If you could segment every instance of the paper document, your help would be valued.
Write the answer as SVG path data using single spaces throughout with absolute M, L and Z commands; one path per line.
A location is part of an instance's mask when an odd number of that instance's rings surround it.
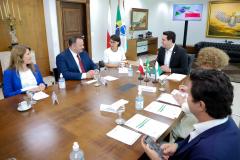
M 164 75 L 164 74 L 158 77 L 160 78 L 158 79 L 162 80 L 166 79 L 168 76 L 169 75 Z
M 173 95 L 180 94 L 182 96 L 187 98 L 188 97 L 188 93 L 180 91 L 176 89 L 175 89 L 170 93 Z
M 141 134 L 138 133 L 131 130 L 118 125 L 117 126 L 106 134 L 106 135 L 110 137 L 126 144 L 130 145 L 134 144 L 141 135 Z
M 182 111 L 180 107 L 175 106 L 159 102 L 154 101 L 150 103 L 144 110 L 160 115 L 173 119 L 178 118 L 181 112 Z
M 44 99 L 48 97 L 49 97 L 49 95 L 41 91 L 40 92 L 36 92 L 33 97 L 34 100 L 39 100 Z
M 23 90 L 23 92 L 31 89 L 39 87 L 36 85 L 32 86 L 29 86 L 21 89 L 22 92 Z
M 113 81 L 118 79 L 118 78 L 111 76 L 107 76 L 103 77 L 105 80 L 109 81 Z
M 128 68 L 124 67 L 120 67 L 119 69 L 119 73 L 128 73 Z
M 128 103 L 128 101 L 123 99 L 121 99 L 119 100 L 114 103 L 110 105 L 102 104 L 100 106 L 100 111 L 104 111 L 108 112 L 117 113 L 117 110 L 122 106 Z
M 140 85 L 139 84 L 138 89 L 142 89 L 140 90 L 148 92 L 154 92 L 152 93 L 156 92 L 156 87 L 146 86 Z
M 171 74 L 171 75 L 167 77 L 167 80 L 179 81 L 183 80 L 186 76 L 186 75 L 174 73 Z
M 157 100 L 160 101 L 172 104 L 179 106 L 181 106 L 179 104 L 175 99 L 172 94 L 164 93 L 162 93 Z
M 85 83 L 89 84 L 94 83 L 98 81 L 94 79 L 92 80 L 90 80 Z
M 156 138 L 154 139 L 158 139 L 169 127 L 169 125 L 155 120 L 139 114 L 135 114 L 133 117 L 128 120 L 125 124 L 127 126 L 143 133 L 150 136 Z

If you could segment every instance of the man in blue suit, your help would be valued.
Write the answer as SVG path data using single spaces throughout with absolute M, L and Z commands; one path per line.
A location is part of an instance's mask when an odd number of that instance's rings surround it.
M 233 87 L 229 79 L 223 72 L 215 70 L 196 70 L 191 73 L 190 77 L 190 81 L 188 85 L 189 89 L 187 102 L 188 101 L 190 111 L 192 112 L 199 122 L 194 125 L 194 129 L 187 138 L 182 141 L 178 143 L 170 144 L 164 144 L 160 147 L 163 153 L 162 157 L 158 156 L 155 151 L 151 150 L 148 145 L 144 144 L 143 139 L 142 140 L 142 145 L 145 151 L 151 159 L 159 159 L 182 160 L 224 160 L 228 159 L 235 160 L 240 160 L 240 131 L 230 116 L 231 114 L 231 107 L 233 99 Z
M 93 70 L 97 68 L 96 64 L 91 60 L 87 52 L 85 51 L 84 50 L 84 42 L 82 37 L 71 37 L 68 42 L 69 42 L 69 48 L 67 49 L 63 52 L 59 54 L 56 58 L 56 63 L 58 71 L 63 74 L 63 77 L 67 80 L 79 80 L 89 78 L 93 78 L 94 72 Z

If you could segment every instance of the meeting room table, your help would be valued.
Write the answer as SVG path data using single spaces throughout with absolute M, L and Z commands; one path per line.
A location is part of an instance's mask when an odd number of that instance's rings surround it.
M 76 81 L 66 81 L 66 89 L 59 89 L 57 84 L 48 87 L 44 92 L 50 95 L 48 98 L 37 101 L 28 111 L 20 112 L 17 110 L 18 104 L 27 97 L 23 94 L 0 100 L 0 159 L 5 160 L 9 158 L 14 158 L 18 160 L 43 160 L 69 159 L 69 155 L 72 150 L 73 142 L 77 141 L 83 151 L 86 160 L 119 160 L 138 159 L 144 152 L 141 146 L 141 137 L 134 144 L 130 146 L 109 137 L 105 134 L 113 129 L 116 125 L 115 121 L 118 116 L 114 113 L 100 111 L 100 104 L 111 104 L 120 99 L 124 99 L 130 101 L 125 106 L 125 111 L 122 117 L 127 120 L 137 113 L 147 116 L 170 125 L 170 127 L 161 135 L 160 140 L 167 136 L 180 119 L 181 115 L 178 119 L 172 119 L 142 110 L 137 112 L 135 109 L 135 99 L 138 93 L 137 86 L 141 83 L 138 80 L 138 75 L 135 68 L 133 77 L 128 77 L 128 74 L 119 74 L 117 69 L 108 69 L 101 72 L 101 76 L 111 75 L 119 79 L 109 82 L 96 88 L 93 84 L 86 84 L 88 80 Z M 144 108 L 153 101 L 157 99 L 161 93 L 159 83 L 153 84 L 151 81 L 147 83 L 142 80 L 141 85 L 153 86 L 157 87 L 157 93 L 143 92 L 144 100 Z M 166 86 L 167 92 L 170 92 L 184 82 L 167 81 Z M 55 92 L 59 100 L 59 104 L 53 104 L 51 98 L 52 92 Z M 124 86 L 128 86 L 129 83 L 132 87 L 128 89 L 123 89 Z

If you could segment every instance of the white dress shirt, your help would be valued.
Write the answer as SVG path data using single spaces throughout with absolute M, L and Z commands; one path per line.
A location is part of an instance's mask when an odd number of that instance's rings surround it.
M 228 117 L 221 119 L 216 119 L 208 121 L 195 124 L 193 126 L 195 130 L 190 133 L 190 137 L 188 142 L 189 142 L 205 131 L 214 127 L 220 125 L 224 123 L 228 120 Z
M 104 52 L 104 63 L 109 64 L 120 64 L 121 61 L 126 60 L 126 57 L 124 51 L 120 46 L 116 52 L 112 51 L 112 49 L 111 48 L 107 48 Z
M 79 62 L 77 55 L 77 53 L 73 52 L 69 47 L 69 49 L 71 53 L 74 58 L 75 61 L 77 65 L 79 70 L 82 74 L 81 80 L 82 79 L 86 79 L 86 73 L 82 73 L 82 70 L 81 70 Z
M 165 49 L 165 54 L 164 65 L 168 66 L 169 67 L 170 66 L 170 62 L 172 54 L 173 49 L 175 45 L 174 43 L 173 45 L 170 49 L 166 50 L 168 49 Z
M 27 90 L 27 88 L 32 88 L 37 87 L 37 82 L 35 76 L 34 76 L 32 71 L 31 70 L 31 69 L 26 70 L 28 71 L 19 71 L 20 78 L 22 87 L 21 91 L 22 90 L 23 91 Z

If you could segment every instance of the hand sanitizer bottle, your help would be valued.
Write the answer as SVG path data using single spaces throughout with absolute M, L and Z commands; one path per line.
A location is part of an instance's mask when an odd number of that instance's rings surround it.
M 70 154 L 70 160 L 84 160 L 84 156 L 83 152 L 79 147 L 79 146 L 78 142 L 74 142 L 73 145 L 72 149 L 73 149 L 71 153 Z
M 128 75 L 129 77 L 133 77 L 133 72 L 132 65 L 130 63 L 128 70 Z
M 61 89 L 65 89 L 66 88 L 65 79 L 64 80 L 63 76 L 61 72 L 60 77 L 58 82 L 59 84 L 59 88 Z
M 138 91 L 138 95 L 135 100 L 135 106 L 136 110 L 142 110 L 144 106 L 144 99 L 142 95 L 142 91 L 140 88 Z

